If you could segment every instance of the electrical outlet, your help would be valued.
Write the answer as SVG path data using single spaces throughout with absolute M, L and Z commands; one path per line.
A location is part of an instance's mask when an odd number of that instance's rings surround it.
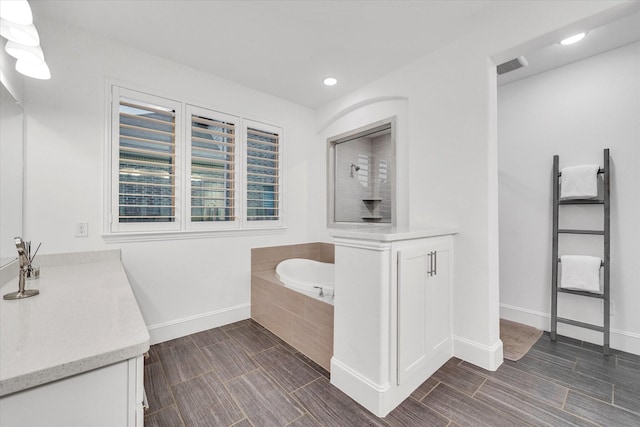
M 88 237 L 88 222 L 77 222 L 75 228 L 75 237 Z

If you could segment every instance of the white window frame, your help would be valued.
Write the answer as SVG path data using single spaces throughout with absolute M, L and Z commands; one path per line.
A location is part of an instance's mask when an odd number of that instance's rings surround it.
M 241 132 L 240 118 L 208 109 L 187 104 L 185 118 L 185 128 L 187 131 L 185 137 L 186 142 L 185 147 L 186 151 L 185 158 L 185 179 L 186 183 L 185 196 L 186 212 L 186 230 L 235 229 L 241 228 L 242 204 L 241 190 L 242 186 L 240 169 L 241 167 L 242 153 L 241 151 L 243 147 Z M 234 205 L 235 219 L 231 221 L 212 221 L 206 222 L 192 221 L 191 212 L 191 199 L 192 195 L 191 180 L 192 173 L 191 168 L 192 141 L 191 122 L 193 115 L 203 116 L 214 120 L 231 123 L 235 126 L 234 151 L 235 166 L 234 173 L 234 180 L 235 188 L 233 201 Z
M 111 175 L 110 221 L 110 231 L 114 233 L 121 232 L 177 231 L 181 229 L 182 219 L 182 185 L 183 166 L 182 119 L 182 104 L 176 101 L 120 87 L 113 85 L 111 93 L 112 97 L 111 108 Z M 137 101 L 143 104 L 154 105 L 166 108 L 172 108 L 175 112 L 175 196 L 174 200 L 175 218 L 173 222 L 139 222 L 123 223 L 119 222 L 119 195 L 120 127 L 119 119 L 120 115 L 120 102 L 122 98 Z
M 284 141 L 283 128 L 256 121 L 243 119 L 242 134 L 244 140 L 243 151 L 243 175 L 242 179 L 243 185 L 243 198 L 244 209 L 242 215 L 242 223 L 243 227 L 248 229 L 255 228 L 282 227 L 284 223 L 283 199 L 284 187 L 283 171 L 284 159 L 283 151 L 284 146 L 283 141 Z M 246 142 L 248 128 L 259 130 L 270 133 L 278 134 L 278 210 L 279 214 L 277 220 L 255 220 L 249 221 L 247 212 L 248 206 L 248 198 L 247 177 L 248 163 L 247 159 L 248 145 Z
M 109 242 L 145 241 L 190 238 L 200 238 L 210 236 L 232 236 L 238 233 L 261 234 L 270 234 L 285 230 L 284 196 L 285 192 L 284 165 L 284 131 L 281 127 L 229 114 L 183 101 L 160 95 L 152 95 L 148 89 L 129 89 L 129 84 L 108 80 L 106 85 L 107 103 L 105 150 L 105 212 L 103 237 Z M 175 222 L 141 222 L 119 223 L 119 162 L 120 98 L 173 109 L 175 113 Z M 236 217 L 234 221 L 191 221 L 191 117 L 195 114 L 236 125 L 235 154 L 235 211 Z M 247 220 L 247 135 L 248 128 L 278 134 L 279 163 L 278 168 L 279 185 L 278 198 L 279 218 L 275 220 Z

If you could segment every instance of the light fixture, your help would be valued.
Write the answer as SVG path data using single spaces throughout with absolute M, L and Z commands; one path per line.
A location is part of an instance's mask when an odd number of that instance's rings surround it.
M 337 84 L 337 79 L 333 77 L 327 77 L 323 80 L 323 84 L 327 86 L 332 86 Z
M 33 23 L 33 19 L 32 12 L 27 0 L 12 0 L 10 1 L 1 1 L 2 4 L 0 8 L 0 18 L 4 19 L 11 22 L 22 25 L 29 25 Z
M 38 46 L 40 43 L 38 32 L 33 24 L 25 25 L 18 24 L 4 19 L 0 19 L 0 35 L 6 39 L 28 46 Z
M 8 40 L 5 46 L 5 50 L 8 54 L 17 59 L 36 64 L 44 62 L 44 54 L 40 46 L 27 46 Z
M 576 34 L 561 41 L 560 42 L 561 45 L 570 45 L 578 42 L 583 39 L 586 35 L 586 34 L 587 33 L 583 32 L 582 33 Z
M 18 59 L 16 62 L 16 70 L 20 73 L 29 77 L 43 80 L 47 80 L 51 78 L 51 74 L 48 65 L 44 62 L 38 64 Z

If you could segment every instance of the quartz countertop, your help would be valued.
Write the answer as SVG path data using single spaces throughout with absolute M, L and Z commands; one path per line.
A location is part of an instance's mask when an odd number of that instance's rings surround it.
M 26 281 L 26 289 L 40 289 L 40 294 L 30 298 L 11 301 L 0 299 L 0 397 L 5 395 L 139 356 L 148 351 L 150 337 L 121 262 L 119 250 L 111 250 L 73 254 L 43 255 L 36 258 L 34 265 L 41 265 L 40 279 Z M 1 295 L 18 290 L 18 278 L 14 277 L 0 288 Z
M 330 235 L 335 238 L 343 238 L 384 242 L 389 242 L 440 236 L 447 235 L 457 234 L 458 230 L 453 227 L 442 227 L 420 228 L 381 226 L 353 226 L 347 227 L 331 228 L 328 229 Z

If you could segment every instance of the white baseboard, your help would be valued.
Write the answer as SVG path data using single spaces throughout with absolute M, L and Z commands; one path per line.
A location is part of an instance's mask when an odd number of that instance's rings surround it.
M 251 304 L 243 304 L 234 307 L 230 307 L 172 321 L 154 325 L 148 327 L 150 337 L 150 341 L 152 345 L 191 334 L 214 328 L 250 318 L 251 314 Z
M 477 342 L 458 336 L 453 336 L 454 348 L 454 356 L 487 370 L 494 371 L 503 363 L 503 345 L 501 340 L 497 340 L 492 346 L 487 346 Z
M 334 356 L 331 359 L 331 383 L 378 417 L 383 417 L 387 415 L 389 409 L 386 409 L 385 394 L 390 388 L 389 383 L 381 385 L 374 383 L 338 360 Z
M 531 310 L 505 304 L 500 304 L 500 317 L 509 320 L 531 326 L 546 331 L 550 331 L 550 314 Z M 614 329 L 612 327 L 610 337 L 610 347 L 619 350 L 635 354 L 640 354 L 640 334 Z M 565 324 L 558 323 L 557 334 L 592 343 L 602 346 L 602 333 Z

